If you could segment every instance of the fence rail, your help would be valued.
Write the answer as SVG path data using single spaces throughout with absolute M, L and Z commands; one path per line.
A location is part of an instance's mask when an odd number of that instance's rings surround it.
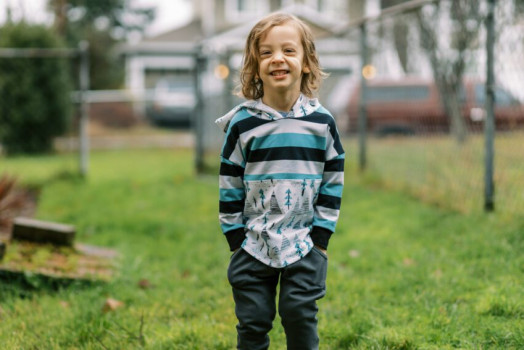
M 481 1 L 417 0 L 392 7 L 375 16 L 360 19 L 338 30 L 340 35 L 360 41 L 361 72 L 355 82 L 344 121 L 338 126 L 358 140 L 358 166 L 362 172 L 372 173 L 390 187 L 402 189 L 436 203 L 464 211 L 481 209 L 492 211 L 496 203 L 500 211 L 520 215 L 524 206 L 524 175 L 523 156 L 518 156 L 510 149 L 517 139 L 524 138 L 524 102 L 522 77 L 524 73 L 524 34 L 524 10 L 522 2 L 486 0 Z M 509 159 L 519 158 L 519 164 L 512 164 Z
M 334 29 L 335 35 L 319 43 L 320 63 L 331 67 L 330 76 L 324 83 L 319 96 L 321 101 L 335 116 L 340 132 L 345 135 L 349 147 L 350 161 L 356 161 L 364 176 L 369 176 L 391 188 L 407 191 L 429 202 L 466 212 L 494 208 L 509 215 L 522 215 L 524 206 L 524 154 L 520 151 L 524 135 L 524 2 L 515 0 L 502 1 L 486 0 L 415 0 L 385 9 L 380 14 L 360 19 Z M 224 134 L 213 122 L 242 100 L 231 93 L 238 81 L 238 70 L 241 60 L 240 42 L 213 49 L 212 42 L 203 42 L 198 49 L 174 46 L 166 55 L 184 59 L 187 70 L 185 78 L 191 85 L 195 105 L 191 119 L 191 141 L 187 134 L 161 132 L 162 140 L 157 144 L 195 146 L 195 167 L 199 173 L 215 166 L 206 159 L 217 158 Z M 93 139 L 94 131 L 87 133 L 87 122 L 94 129 L 100 124 L 115 125 L 129 129 L 148 120 L 148 111 L 155 108 L 156 96 L 151 86 L 139 91 L 89 91 L 86 71 L 76 71 L 78 84 L 71 100 L 75 103 L 82 102 L 80 125 L 74 139 L 84 140 L 71 149 L 80 149 L 80 171 L 87 174 L 89 141 Z M 84 68 L 88 63 L 85 48 L 56 50 L 4 49 L 0 50 L 0 59 L 48 57 L 59 56 L 73 60 L 83 57 Z M 131 130 L 134 136 L 151 140 L 155 137 Z M 179 142 L 164 142 L 164 137 L 178 138 Z M 156 52 L 159 48 L 155 46 L 145 50 Z

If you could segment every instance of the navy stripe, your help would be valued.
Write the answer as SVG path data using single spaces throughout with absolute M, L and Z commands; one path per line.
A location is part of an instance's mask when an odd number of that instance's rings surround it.
M 309 115 L 299 118 L 299 120 L 321 124 L 327 124 L 329 127 L 331 135 L 334 141 L 334 147 L 338 154 L 343 154 L 344 151 L 337 132 L 335 120 L 329 115 L 323 113 L 315 112 Z
M 319 193 L 316 205 L 331 209 L 339 210 L 341 205 L 341 198 L 339 197 Z
M 308 161 L 323 162 L 325 159 L 325 154 L 324 150 L 312 148 L 298 147 L 276 147 L 274 148 L 255 150 L 250 151 L 247 157 L 247 162 L 257 162 L 281 160 L 297 160 Z
M 298 118 L 300 120 L 316 123 L 321 124 L 327 124 L 331 126 L 332 123 L 334 126 L 334 119 L 330 115 L 318 112 L 313 112 L 312 114 Z
M 233 165 L 222 162 L 220 166 L 220 175 L 225 176 L 239 177 L 243 177 L 244 173 L 244 168 L 241 167 L 236 165 Z
M 244 200 L 239 200 L 237 201 L 219 201 L 219 212 L 222 213 L 227 213 L 229 214 L 234 213 L 238 213 L 243 211 L 245 202 Z
M 225 143 L 222 152 L 222 156 L 227 159 L 229 159 L 229 158 L 234 151 L 238 140 L 239 138 L 239 134 L 237 125 L 236 124 L 231 127 L 231 128 L 228 134 L 227 135 Z
M 328 161 L 325 163 L 324 170 L 326 172 L 340 172 L 344 171 L 344 159 L 336 159 Z
M 260 117 L 253 116 L 253 117 L 242 120 L 233 125 L 237 128 L 238 134 L 241 134 L 248 131 L 260 126 L 268 123 L 273 122 L 273 120 L 269 120 L 258 118 Z
M 345 153 L 345 152 L 342 145 L 339 137 L 335 130 L 334 144 L 334 148 L 339 155 Z M 333 132 L 332 133 L 333 135 Z

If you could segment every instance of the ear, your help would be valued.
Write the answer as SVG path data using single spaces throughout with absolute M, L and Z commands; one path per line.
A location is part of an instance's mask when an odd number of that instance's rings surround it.
M 306 73 L 307 74 L 311 72 L 310 68 L 306 66 L 303 68 L 303 73 Z

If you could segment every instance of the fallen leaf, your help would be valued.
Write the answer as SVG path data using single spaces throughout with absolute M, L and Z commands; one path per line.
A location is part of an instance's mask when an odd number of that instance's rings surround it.
M 186 269 L 186 271 L 185 269 L 182 273 L 182 278 L 184 279 L 189 277 L 191 273 L 190 272 L 190 271 Z
M 353 258 L 356 258 L 360 256 L 360 252 L 357 250 L 350 250 L 349 252 L 349 256 Z
M 102 308 L 102 311 L 105 313 L 116 310 L 117 309 L 124 306 L 124 303 L 115 299 L 109 298 L 107 298 Z
M 415 261 L 409 258 L 404 258 L 403 263 L 406 266 L 410 266 L 414 265 L 415 262 L 413 262 Z
M 148 289 L 152 288 L 152 285 L 149 280 L 145 279 L 141 279 L 138 283 L 139 288 L 144 289 Z

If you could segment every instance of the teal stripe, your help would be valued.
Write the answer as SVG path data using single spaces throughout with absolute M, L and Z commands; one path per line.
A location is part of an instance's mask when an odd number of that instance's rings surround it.
M 231 120 L 227 131 L 226 134 L 225 141 L 227 141 L 227 137 L 228 137 L 231 131 L 231 126 L 243 120 L 253 117 L 248 111 L 244 109 L 239 109 L 241 110 L 237 111 Z
M 231 165 L 236 165 L 236 164 L 223 157 L 221 157 L 221 161 L 224 163 Z
M 332 114 L 325 108 L 322 106 L 320 106 L 317 110 L 316 112 L 326 114 L 332 117 L 333 118 Z
M 342 197 L 343 185 L 339 184 L 334 184 L 326 183 L 328 184 L 323 184 L 320 189 L 320 193 L 328 195 L 338 197 Z
M 220 189 L 220 196 L 219 194 L 220 201 L 237 201 L 245 198 L 245 194 L 244 189 L 236 188 L 232 189 Z
M 319 149 L 325 149 L 326 145 L 326 138 L 319 136 L 306 134 L 288 133 L 282 133 L 280 134 L 274 134 L 262 137 L 257 138 L 253 141 L 252 141 L 250 149 L 255 150 L 260 149 L 264 149 L 276 147 L 303 147 Z
M 337 156 L 330 160 L 345 159 L 345 153 L 343 153 Z
M 265 180 L 274 179 L 272 180 L 289 179 L 321 179 L 323 174 L 307 174 L 285 173 L 276 173 L 275 174 L 271 174 L 249 175 L 244 175 L 244 180 L 248 181 Z
M 242 228 L 246 227 L 245 226 L 244 224 L 221 224 L 221 228 L 224 234 L 235 229 Z
M 336 223 L 336 222 L 324 219 L 314 218 L 312 226 L 317 226 L 325 228 L 333 232 L 335 231 Z

